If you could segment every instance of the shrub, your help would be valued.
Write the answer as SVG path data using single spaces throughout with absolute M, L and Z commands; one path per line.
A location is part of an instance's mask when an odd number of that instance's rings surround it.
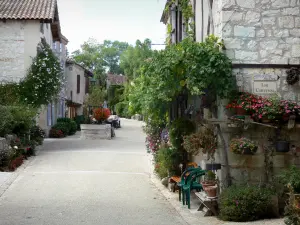
M 54 129 L 62 131 L 63 135 L 66 136 L 68 135 L 70 131 L 70 127 L 69 123 L 63 122 L 59 122 L 57 123 L 53 126 L 51 127 Z
M 30 138 L 31 140 L 36 142 L 36 144 L 41 145 L 42 145 L 43 141 L 46 136 L 46 135 L 43 129 L 42 129 L 38 126 L 34 125 L 36 126 L 31 127 L 30 132 Z
M 76 133 L 77 129 L 77 125 L 75 121 L 69 118 L 58 118 L 57 121 L 57 123 L 65 123 L 66 126 L 68 126 L 69 133 L 68 131 L 67 135 L 72 135 Z
M 98 122 L 105 121 L 110 115 L 111 114 L 109 109 L 105 108 L 97 108 L 93 110 L 93 115 L 94 117 Z
M 13 117 L 9 109 L 10 108 L 8 108 L 4 106 L 0 106 L 0 137 L 4 137 L 6 134 L 10 134 L 12 132 L 13 128 Z
M 63 138 L 64 137 L 64 133 L 60 130 L 59 129 L 51 128 L 50 132 L 49 133 L 49 137 L 52 138 Z
M 219 215 L 222 220 L 229 221 L 243 222 L 244 221 L 251 221 L 266 218 L 269 216 L 272 192 L 268 189 L 264 188 L 260 188 L 256 186 L 234 185 L 224 190 L 220 195 L 219 203 L 220 213 Z
M 167 177 L 169 172 L 171 175 L 178 174 L 179 170 L 179 165 L 181 157 L 181 156 L 177 149 L 174 148 L 166 145 L 159 148 L 159 149 L 155 157 L 156 165 L 157 165 L 155 169 L 155 170 L 161 178 Z
M 174 120 L 172 124 L 171 123 L 170 136 L 170 140 L 172 144 L 174 147 L 179 149 L 182 148 L 183 138 L 183 136 L 185 136 L 195 132 L 196 128 L 195 124 L 190 120 L 182 118 L 181 118 Z
M 278 174 L 278 179 L 280 182 L 281 183 L 285 185 L 285 186 L 290 185 L 295 193 L 300 194 L 300 169 L 293 165 L 289 169 L 284 171 L 279 175 Z

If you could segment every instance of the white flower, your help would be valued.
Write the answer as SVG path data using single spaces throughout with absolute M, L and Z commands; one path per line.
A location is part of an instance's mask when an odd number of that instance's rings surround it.
M 18 146 L 14 146 L 14 149 L 18 149 Z

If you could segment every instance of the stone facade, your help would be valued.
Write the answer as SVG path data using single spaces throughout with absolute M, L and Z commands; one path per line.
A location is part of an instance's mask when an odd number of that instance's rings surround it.
M 234 0 L 223 0 L 222 10 L 221 14 L 214 14 L 215 21 L 221 20 L 222 28 L 221 33 L 215 33 L 224 39 L 228 55 L 233 61 L 233 63 L 253 63 L 276 64 L 299 64 L 300 60 L 300 2 L 295 0 Z M 216 27 L 220 25 L 215 24 Z
M 25 49 L 25 36 L 24 32 L 25 24 L 20 22 L 10 21 L 5 22 L 0 22 L 0 69 L 1 67 L 0 74 L 0 82 L 13 81 L 18 81 L 24 77 L 25 67 L 25 61 L 24 57 Z

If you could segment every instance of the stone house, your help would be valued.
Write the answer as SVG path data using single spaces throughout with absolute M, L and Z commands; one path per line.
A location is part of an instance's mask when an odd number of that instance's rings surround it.
M 292 100 L 300 103 L 300 87 L 298 82 L 292 86 L 286 83 L 286 71 L 292 67 L 299 67 L 300 59 L 300 2 L 296 0 L 204 0 L 200 1 L 190 0 L 195 15 L 191 19 L 195 24 L 195 41 L 202 42 L 209 35 L 213 34 L 224 40 L 225 48 L 224 52 L 233 62 L 233 74 L 236 79 L 239 90 L 263 96 L 268 96 L 275 93 L 285 100 Z M 228 158 L 231 176 L 236 180 L 247 179 L 254 182 L 264 181 L 266 163 L 262 146 L 267 144 L 269 135 L 274 132 L 274 128 L 269 128 L 262 125 L 251 125 L 247 131 L 243 128 L 229 128 L 227 123 L 221 122 L 227 119 L 224 111 L 225 101 L 221 101 L 217 118 L 214 119 L 215 123 L 220 123 L 227 145 L 231 138 L 238 135 L 244 135 L 256 141 L 259 145 L 259 151 L 254 156 L 242 156 L 227 152 L 227 157 L 220 147 L 216 155 L 216 160 L 222 164 L 222 170 L 218 172 L 220 179 L 224 180 L 226 175 L 223 169 L 225 165 L 225 158 Z M 277 153 L 272 157 L 273 167 L 272 172 L 276 173 L 292 164 L 300 166 L 300 160 L 296 156 L 300 146 L 299 137 L 299 131 L 296 126 L 288 131 L 290 139 L 296 150 L 285 153 Z M 182 13 L 176 4 L 172 4 L 167 14 L 165 10 L 160 21 L 171 27 L 171 43 L 177 43 L 185 37 L 185 32 Z M 192 159 L 205 167 L 206 160 L 202 154 Z M 197 110 L 201 105 L 201 100 L 197 99 L 189 99 L 189 104 L 193 104 Z M 205 114 L 206 120 L 210 117 Z
M 53 46 L 53 50 L 59 58 L 63 69 L 65 67 L 66 47 L 68 41 L 61 33 L 60 20 L 59 20 L 57 0 L 3 0 L 0 3 L 0 81 L 3 82 L 18 82 L 26 76 L 26 72 L 32 63 L 32 58 L 36 56 L 38 43 L 44 38 L 50 46 Z M 58 101 L 44 107 L 41 111 L 40 118 L 38 118 L 38 122 L 41 127 L 47 131 L 55 123 L 57 118 L 65 115 L 63 91 Z
M 83 115 L 83 111 L 84 103 L 89 92 L 90 82 L 90 78 L 94 77 L 93 76 L 92 72 L 89 71 L 79 64 L 69 59 L 67 59 L 66 64 L 66 72 L 65 72 L 67 84 L 66 90 L 67 112 L 67 117 L 69 118 L 73 118 L 78 115 Z

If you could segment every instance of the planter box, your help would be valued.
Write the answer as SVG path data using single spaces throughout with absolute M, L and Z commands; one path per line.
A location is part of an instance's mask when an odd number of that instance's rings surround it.
M 113 129 L 110 124 L 82 124 L 80 125 L 81 131 L 81 139 L 89 139 L 93 140 L 98 139 L 106 139 L 110 140 L 112 139 L 112 135 Z

